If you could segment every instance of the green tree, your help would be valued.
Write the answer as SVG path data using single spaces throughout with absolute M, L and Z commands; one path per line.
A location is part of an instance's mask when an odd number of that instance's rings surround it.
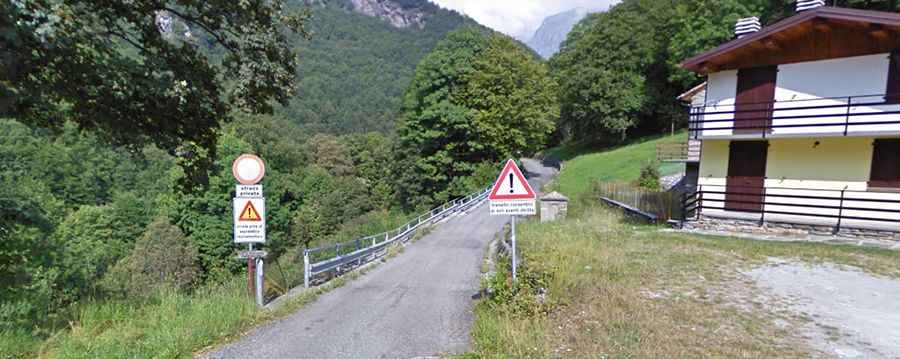
M 738 19 L 753 16 L 760 16 L 764 0 L 752 1 L 726 0 L 681 0 L 675 8 L 675 15 L 672 20 L 675 31 L 671 36 L 668 46 L 668 57 L 667 62 L 671 71 L 668 79 L 673 87 L 686 88 L 697 84 L 702 80 L 693 72 L 681 69 L 679 65 L 682 61 L 713 48 L 730 40 L 734 37 L 734 25 Z
M 273 100 L 285 104 L 295 90 L 296 57 L 288 46 L 286 33 L 304 30 L 305 13 L 285 13 L 282 0 L 259 2 L 220 0 L 212 1 L 170 0 L 135 2 L 131 1 L 15 0 L 0 3 L 0 114 L 38 127 L 61 128 L 65 118 L 86 129 L 98 130 L 117 143 L 137 145 L 152 142 L 174 154 L 179 146 L 198 147 L 209 152 L 209 156 L 192 156 L 194 151 L 181 151 L 190 180 L 203 180 L 196 172 L 207 167 L 214 156 L 216 134 L 220 122 L 229 119 L 233 109 L 271 113 Z
M 567 137 L 595 142 L 614 142 L 624 139 L 628 130 L 641 124 L 641 117 L 656 119 L 656 114 L 644 116 L 651 111 L 655 99 L 667 104 L 674 101 L 652 81 L 658 78 L 660 59 L 664 59 L 665 38 L 670 35 L 664 31 L 674 14 L 671 1 L 643 0 L 626 0 L 606 12 L 589 15 L 577 25 L 561 46 L 560 52 L 551 59 L 551 67 L 560 86 L 561 126 Z
M 62 270 L 65 279 L 64 298 L 68 301 L 74 301 L 82 296 L 93 292 L 99 280 L 116 262 L 130 253 L 136 240 L 139 238 L 150 218 L 147 208 L 132 194 L 124 194 L 110 204 L 101 206 L 83 206 L 69 215 L 52 235 L 55 247 L 60 249 L 54 264 Z
M 398 198 L 407 205 L 429 204 L 463 194 L 472 189 L 452 184 L 472 175 L 479 164 L 486 161 L 495 163 L 518 154 L 541 149 L 559 113 L 554 94 L 556 88 L 545 67 L 533 54 L 511 39 L 496 33 L 489 33 L 473 28 L 465 28 L 453 32 L 430 54 L 418 65 L 415 77 L 406 94 L 404 113 L 398 124 L 397 160 L 395 165 Z
M 353 175 L 355 171 L 352 161 L 345 146 L 334 136 L 326 134 L 317 134 L 308 141 L 306 153 L 309 158 L 309 163 L 324 169 L 328 171 L 331 175 L 340 177 Z
M 136 242 L 130 254 L 115 265 L 101 283 L 105 289 L 115 292 L 121 292 L 131 297 L 142 298 L 148 298 L 161 288 L 187 289 L 198 280 L 199 267 L 197 261 L 197 251 L 184 235 L 179 228 L 171 224 L 164 218 L 157 218 L 148 225 L 147 229 Z

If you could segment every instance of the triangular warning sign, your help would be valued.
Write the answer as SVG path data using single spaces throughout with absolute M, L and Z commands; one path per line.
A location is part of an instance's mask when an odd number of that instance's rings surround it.
M 259 213 L 253 205 L 252 201 L 248 201 L 243 210 L 242 210 L 238 219 L 240 221 L 261 221 L 262 219 Z
M 492 188 L 489 199 L 494 200 L 536 199 L 535 193 L 514 161 L 510 159 L 506 164 L 500 175 Z

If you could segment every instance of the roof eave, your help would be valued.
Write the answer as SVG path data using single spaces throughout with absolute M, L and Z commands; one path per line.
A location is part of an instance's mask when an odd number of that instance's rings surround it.
M 801 23 L 817 18 L 853 21 L 866 21 L 884 25 L 900 27 L 900 14 L 866 10 L 828 7 L 819 7 L 782 20 L 757 32 L 725 43 L 713 49 L 685 60 L 679 66 L 684 69 L 703 74 L 707 72 L 703 68 L 704 64 L 714 57 L 744 46 L 755 41 L 760 40 Z

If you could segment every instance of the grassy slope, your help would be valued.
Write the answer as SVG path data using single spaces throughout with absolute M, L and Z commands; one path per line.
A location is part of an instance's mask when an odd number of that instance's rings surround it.
M 546 155 L 564 159 L 564 169 L 554 182 L 553 189 L 558 191 L 574 199 L 584 197 L 588 192 L 592 183 L 596 181 L 621 181 L 630 182 L 636 180 L 639 176 L 641 168 L 655 160 L 657 144 L 683 141 L 686 137 L 685 133 L 681 132 L 671 136 L 659 137 L 637 141 L 627 145 L 605 151 L 578 153 L 583 151 L 577 149 L 562 147 L 547 151 Z M 670 174 L 677 170 L 679 166 L 663 166 L 662 175 Z
M 524 258 L 518 287 L 510 290 L 505 273 L 485 282 L 495 295 L 478 303 L 476 324 L 473 330 L 474 351 L 463 356 L 475 358 L 582 358 L 615 357 L 655 358 L 734 357 L 807 357 L 815 354 L 797 334 L 806 319 L 781 310 L 741 273 L 774 257 L 803 262 L 830 262 L 855 265 L 873 273 L 899 277 L 900 252 L 812 243 L 780 243 L 664 232 L 657 228 L 629 223 L 618 214 L 583 197 L 594 180 L 630 180 L 636 177 L 640 162 L 650 157 L 655 144 L 670 139 L 664 138 L 638 143 L 604 152 L 571 156 L 555 184 L 557 189 L 581 201 L 583 208 L 564 221 L 554 223 L 524 222 L 518 229 L 519 248 Z

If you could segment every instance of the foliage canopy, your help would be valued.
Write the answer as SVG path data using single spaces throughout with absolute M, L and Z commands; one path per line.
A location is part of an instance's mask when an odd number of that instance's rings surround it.
M 489 33 L 473 28 L 463 28 L 452 33 L 418 65 L 415 77 L 406 94 L 403 115 L 398 124 L 397 167 L 397 191 L 403 203 L 426 203 L 444 200 L 474 190 L 468 180 L 482 162 L 496 163 L 516 155 L 540 150 L 553 129 L 558 113 L 555 95 L 556 87 L 546 67 L 533 54 L 511 39 L 496 33 Z

